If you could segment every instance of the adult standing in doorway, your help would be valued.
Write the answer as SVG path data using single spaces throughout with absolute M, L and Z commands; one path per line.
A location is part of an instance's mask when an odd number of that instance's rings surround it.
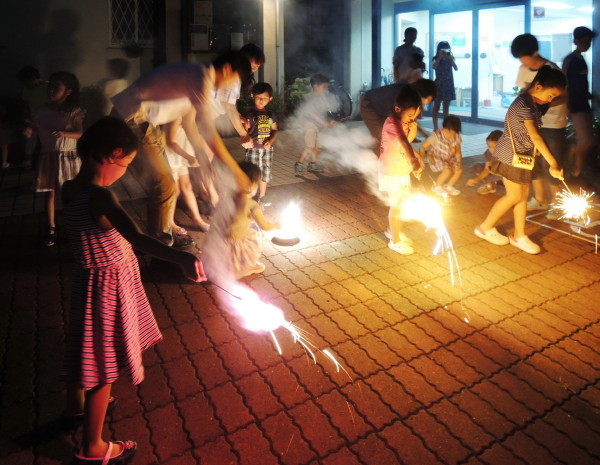
M 395 50 L 393 57 L 394 82 L 398 83 L 408 80 L 413 71 L 410 65 L 411 63 L 411 58 L 414 53 L 417 53 L 424 57 L 424 51 L 420 48 L 414 45 L 417 38 L 417 29 L 413 27 L 408 27 L 404 32 L 404 44 L 397 47 Z
M 585 60 L 582 54 L 590 48 L 593 39 L 598 34 L 583 25 L 574 29 L 573 36 L 576 49 L 563 60 L 563 71 L 567 77 L 568 104 L 570 117 L 575 131 L 576 143 L 571 152 L 573 164 L 572 177 L 576 180 L 580 178 L 586 156 L 596 142 L 593 130 L 593 122 L 590 100 L 592 96 L 589 91 L 588 68 Z
M 437 88 L 437 93 L 432 111 L 432 116 L 434 131 L 438 131 L 438 114 L 441 105 L 443 108 L 443 120 L 447 119 L 449 112 L 450 102 L 456 99 L 456 95 L 453 76 L 453 70 L 458 70 L 454 57 L 451 51 L 450 44 L 446 41 L 440 41 L 437 46 L 436 54 L 433 59 L 432 67 L 435 71 L 435 81 Z
M 436 85 L 432 80 L 426 79 L 420 79 L 411 84 L 404 83 L 392 84 L 372 89 L 364 93 L 360 101 L 360 112 L 363 120 L 374 140 L 374 152 L 379 157 L 383 125 L 386 119 L 393 113 L 395 104 L 396 97 L 405 86 L 409 85 L 419 94 L 423 107 L 429 104 L 436 97 Z
M 159 127 L 182 117 L 182 125 L 204 170 L 209 169 L 205 151 L 206 146 L 231 170 L 241 190 L 248 188 L 250 182 L 226 148 L 215 127 L 213 104 L 215 90 L 230 85 L 239 80 L 244 84 L 251 78 L 250 60 L 240 52 L 228 52 L 218 57 L 212 62 L 199 65 L 187 63 L 168 64 L 147 73 L 122 92 L 112 98 L 114 109 L 130 126 L 142 141 L 144 167 L 150 186 L 148 202 L 148 222 L 147 227 L 149 234 L 168 245 L 184 247 L 193 243 L 189 236 L 173 236 L 172 231 L 173 212 L 176 204 L 176 186 L 165 155 L 165 139 Z

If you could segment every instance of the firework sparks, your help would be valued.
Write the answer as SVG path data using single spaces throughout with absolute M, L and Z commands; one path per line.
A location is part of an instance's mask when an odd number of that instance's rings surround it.
M 590 202 L 589 200 L 593 195 L 593 193 L 587 193 L 581 188 L 579 194 L 576 194 L 567 188 L 556 195 L 556 202 L 554 205 L 561 213 L 560 219 L 570 219 L 581 223 L 585 225 L 589 224 L 590 219 L 587 213 L 590 206 Z
M 449 235 L 443 220 L 442 210 L 439 203 L 434 199 L 422 194 L 415 194 L 405 201 L 403 208 L 403 217 L 413 219 L 422 222 L 428 229 L 432 229 L 436 230 L 437 240 L 432 253 L 436 255 L 446 252 L 448 257 L 452 285 L 455 286 L 455 275 L 457 275 L 460 284 L 462 287 L 462 281 L 456 255 Z
M 308 337 L 305 332 L 290 322 L 286 320 L 281 309 L 274 305 L 264 301 L 251 289 L 238 283 L 230 283 L 234 290 L 229 290 L 224 287 L 216 285 L 222 292 L 222 300 L 226 305 L 239 319 L 244 328 L 257 333 L 268 333 L 271 337 L 278 353 L 282 356 L 283 350 L 274 331 L 281 328 L 285 330 L 291 335 L 294 342 L 300 344 L 317 365 L 317 359 L 315 352 L 322 352 L 328 359 L 332 361 L 337 371 L 343 370 L 347 374 L 347 372 L 329 349 L 319 349 Z
M 277 245 L 296 245 L 300 240 L 299 238 L 301 234 L 302 228 L 301 214 L 299 205 L 292 201 L 283 211 L 281 215 L 281 228 L 277 233 L 277 235 L 271 240 Z

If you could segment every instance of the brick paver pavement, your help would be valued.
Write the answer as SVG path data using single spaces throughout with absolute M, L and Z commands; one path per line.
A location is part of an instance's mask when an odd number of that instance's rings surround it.
M 186 283 L 171 267 L 141 257 L 143 280 L 165 340 L 145 354 L 146 380 L 135 388 L 120 379 L 113 388 L 120 402 L 106 424 L 106 437 L 137 440 L 140 449 L 133 463 L 140 465 L 200 464 L 205 465 L 248 464 L 304 465 L 555 464 L 590 465 L 600 463 L 600 330 L 598 309 L 600 258 L 589 242 L 529 223 L 527 230 L 544 249 L 540 256 L 527 255 L 512 246 L 496 247 L 473 236 L 472 229 L 486 213 L 496 196 L 479 196 L 465 188 L 462 195 L 442 207 L 458 259 L 463 286 L 452 286 L 447 256 L 431 254 L 437 236 L 419 223 L 410 224 L 406 232 L 415 239 L 415 255 L 401 256 L 385 247 L 386 208 L 365 189 L 361 177 L 352 174 L 338 177 L 309 178 L 271 188 L 275 204 L 265 212 L 275 218 L 290 199 L 301 200 L 305 228 L 299 245 L 286 248 L 264 243 L 265 273 L 243 281 L 277 306 L 320 349 L 329 349 L 344 367 L 340 372 L 322 352 L 316 352 L 317 364 L 283 329 L 276 332 L 283 354 L 279 355 L 270 335 L 248 333 L 220 304 L 215 285 Z M 2 374 L 0 409 L 0 462 L 13 465 L 68 463 L 81 433 L 60 431 L 58 421 L 65 402 L 59 375 L 70 284 L 71 256 L 64 239 L 54 248 L 40 248 L 35 243 L 43 229 L 40 213 L 1 217 L 1 257 L 0 367 Z M 134 216 L 143 211 L 143 198 L 125 203 Z M 194 234 L 201 249 L 202 234 Z

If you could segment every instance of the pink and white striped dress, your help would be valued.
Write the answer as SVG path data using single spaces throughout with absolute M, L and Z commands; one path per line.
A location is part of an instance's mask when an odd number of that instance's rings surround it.
M 144 378 L 142 352 L 161 340 L 162 336 L 156 322 L 141 281 L 138 261 L 129 242 L 115 229 L 104 230 L 95 223 L 90 211 L 90 197 L 93 190 L 101 188 L 93 185 L 82 190 L 76 199 L 65 204 L 64 213 L 66 227 L 75 258 L 71 306 L 63 369 L 63 377 L 67 383 L 77 385 L 87 390 L 99 385 L 112 384 L 123 370 L 133 384 L 139 384 Z

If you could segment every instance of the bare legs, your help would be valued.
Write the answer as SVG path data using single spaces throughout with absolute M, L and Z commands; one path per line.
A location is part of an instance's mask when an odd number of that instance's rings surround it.
M 189 175 L 180 175 L 177 184 L 178 186 L 176 195 L 181 194 L 194 222 L 204 232 L 208 231 L 210 225 L 204 221 L 199 212 L 198 205 L 192 186 Z
M 450 101 L 448 100 L 440 101 L 442 100 L 435 100 L 432 111 L 432 117 L 434 130 L 438 130 L 438 116 L 440 108 L 443 102 L 443 119 L 445 119 L 449 114 Z
M 51 229 L 56 227 L 55 220 L 55 191 L 54 190 L 46 192 L 46 204 L 48 223 L 49 228 Z
M 318 154 L 320 153 L 320 148 L 313 148 L 305 147 L 298 161 L 300 163 L 304 163 L 304 162 L 306 158 L 309 154 L 311 155 L 310 162 L 312 163 L 316 163 Z
M 260 182 L 259 180 L 259 197 L 261 200 L 264 196 L 265 198 L 267 187 L 267 182 L 261 180 Z
M 514 237 L 517 239 L 525 235 L 525 222 L 527 205 L 527 201 L 529 194 L 529 185 L 517 184 L 503 177 L 503 182 L 506 189 L 506 194 L 497 200 L 492 207 L 485 220 L 481 223 L 480 227 L 483 232 L 486 232 L 493 228 L 505 213 L 513 207 L 514 227 Z
M 112 385 L 108 384 L 95 387 L 85 392 L 74 386 L 69 386 L 67 392 L 67 413 L 76 413 L 78 409 L 83 408 L 84 415 L 82 437 L 82 446 L 80 452 L 83 457 L 94 458 L 103 457 L 106 453 L 108 445 L 102 438 L 102 432 L 105 418 L 110 396 Z M 113 457 L 120 454 L 122 448 L 119 444 L 115 444 L 111 453 Z
M 463 170 L 462 168 L 455 170 L 450 169 L 452 168 L 444 168 L 440 173 L 437 178 L 436 182 L 436 186 L 442 186 L 446 183 L 449 187 L 453 187 L 460 178 L 462 176 Z
M 393 243 L 398 243 L 400 240 L 400 236 L 402 229 L 401 208 L 397 206 L 390 206 L 388 218 L 390 227 L 391 239 Z

